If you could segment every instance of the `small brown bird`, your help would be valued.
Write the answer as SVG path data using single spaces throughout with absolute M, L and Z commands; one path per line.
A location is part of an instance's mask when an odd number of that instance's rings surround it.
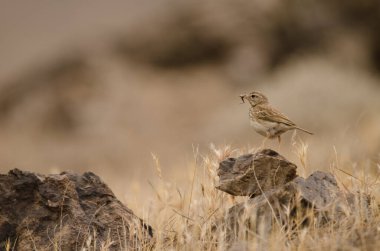
M 263 143 L 269 138 L 270 139 L 277 137 L 280 144 L 281 142 L 281 134 L 289 130 L 297 129 L 312 135 L 314 134 L 304 129 L 299 127 L 293 122 L 284 115 L 275 109 L 270 106 L 268 99 L 265 95 L 256 91 L 254 91 L 248 94 L 240 95 L 241 100 L 245 103 L 245 100 L 249 102 L 251 106 L 249 111 L 249 115 L 251 124 L 256 132 L 262 135 L 266 138 Z

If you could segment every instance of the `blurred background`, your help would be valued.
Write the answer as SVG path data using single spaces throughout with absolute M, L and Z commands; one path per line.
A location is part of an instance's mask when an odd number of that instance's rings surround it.
M 189 0 L 185 1 L 164 0 L 148 1 L 42 1 L 2 1 L 0 11 L 0 172 L 5 173 L 13 167 L 43 173 L 54 173 L 65 170 L 76 172 L 92 171 L 102 177 L 121 200 L 131 203 L 142 193 L 148 196 L 152 191 L 147 182 L 156 178 L 156 163 L 152 155 L 158 156 L 163 178 L 180 183 L 188 181 L 194 162 L 194 153 L 198 148 L 201 155 L 209 154 L 211 142 L 217 147 L 227 145 L 247 149 L 258 147 L 264 139 L 249 127 L 248 104 L 241 104 L 240 94 L 256 90 L 266 93 L 273 105 L 302 127 L 314 132 L 314 136 L 298 133 L 295 137 L 298 145 L 292 144 L 292 132 L 285 135 L 279 152 L 300 166 L 297 148 L 303 142 L 308 145 L 308 168 L 327 170 L 335 160 L 352 174 L 368 172 L 376 176 L 379 172 L 376 167 L 380 160 L 380 2 L 376 0 L 348 0 L 343 4 L 337 0 L 206 1 Z M 278 151 L 278 143 L 269 141 L 267 145 Z

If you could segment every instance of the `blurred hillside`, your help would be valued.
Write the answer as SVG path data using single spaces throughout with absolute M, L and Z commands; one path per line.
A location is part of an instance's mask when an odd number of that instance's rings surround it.
M 263 139 L 249 127 L 247 105 L 241 105 L 238 95 L 256 89 L 265 92 L 273 104 L 301 126 L 315 132 L 314 137 L 298 134 L 309 146 L 309 165 L 315 169 L 327 169 L 334 157 L 334 146 L 342 162 L 352 163 L 352 172 L 362 172 L 354 169 L 357 163 L 368 163 L 368 170 L 374 173 L 380 157 L 380 82 L 380 2 L 373 0 L 358 1 L 350 0 L 343 5 L 338 1 L 220 1 L 200 4 L 197 0 L 182 2 L 160 0 L 153 3 L 146 1 L 86 2 L 2 2 L 0 10 L 0 166 L 2 173 L 14 167 L 46 173 L 62 170 L 94 171 L 106 181 L 118 195 L 125 194 L 127 183 L 136 189 L 154 174 L 154 163 L 151 152 L 159 157 L 164 176 L 175 178 L 179 182 L 187 179 L 188 167 L 193 160 L 193 148 L 199 147 L 202 152 L 208 151 L 210 142 L 218 145 L 231 144 L 235 147 L 258 147 Z M 299 164 L 291 144 L 291 133 L 287 133 L 280 150 L 283 154 Z M 277 141 L 268 144 L 278 150 Z

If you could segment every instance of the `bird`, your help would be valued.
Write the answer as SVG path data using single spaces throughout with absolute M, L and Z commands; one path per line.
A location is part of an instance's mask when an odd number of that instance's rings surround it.
M 286 132 L 290 130 L 299 130 L 309 134 L 313 136 L 313 133 L 307 130 L 297 126 L 296 124 L 283 114 L 271 106 L 267 97 L 263 94 L 257 91 L 253 91 L 248 94 L 243 94 L 239 96 L 244 104 L 246 100 L 250 105 L 249 114 L 251 126 L 253 127 L 256 132 L 265 137 L 262 146 L 267 139 L 272 139 L 277 137 L 279 144 L 281 144 L 281 135 Z

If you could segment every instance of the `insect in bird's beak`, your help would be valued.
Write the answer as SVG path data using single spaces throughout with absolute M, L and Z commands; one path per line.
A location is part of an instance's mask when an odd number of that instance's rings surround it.
M 242 102 L 241 104 L 245 103 L 244 99 L 245 95 L 240 95 L 239 97 L 241 98 Z

